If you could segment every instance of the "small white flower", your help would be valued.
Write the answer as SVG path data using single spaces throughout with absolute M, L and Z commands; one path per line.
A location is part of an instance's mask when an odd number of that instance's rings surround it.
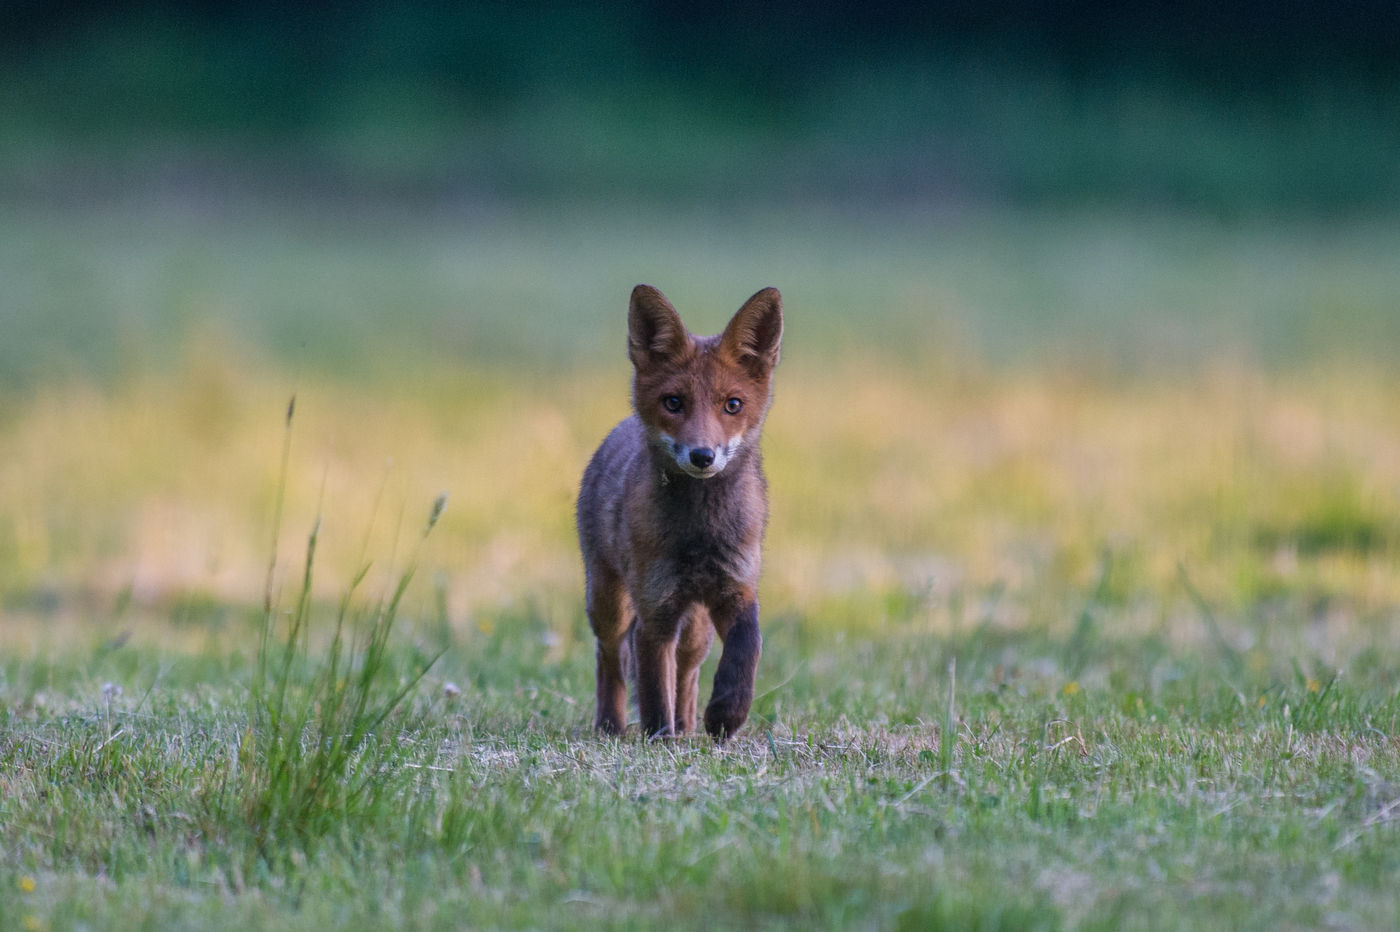
M 444 683 L 442 689 L 444 697 L 450 700 L 459 696 L 461 692 L 460 688 L 453 682 L 448 681 Z

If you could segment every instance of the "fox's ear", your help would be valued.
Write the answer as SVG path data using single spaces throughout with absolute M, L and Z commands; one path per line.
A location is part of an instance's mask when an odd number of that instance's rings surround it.
M 629 324 L 628 355 L 635 367 L 642 368 L 659 360 L 673 358 L 681 354 L 689 343 L 689 336 L 677 312 L 661 292 L 652 286 L 639 283 L 632 291 L 629 307 Z
M 739 309 L 726 328 L 721 338 L 721 348 L 757 377 L 767 376 L 778 363 L 783 326 L 780 292 L 775 288 L 769 287 L 756 293 Z

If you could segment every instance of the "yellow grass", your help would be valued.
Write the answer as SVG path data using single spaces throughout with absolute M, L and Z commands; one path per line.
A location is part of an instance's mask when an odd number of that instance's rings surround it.
M 941 596 L 1001 586 L 1024 595 L 989 615 L 998 624 L 1072 625 L 1064 592 L 1092 588 L 1107 553 L 1113 567 L 1109 597 L 1144 606 L 1144 625 L 1180 611 L 1176 632 L 1199 632 L 1181 574 L 1209 600 L 1244 606 L 1279 590 L 1316 598 L 1322 631 L 1400 604 L 1400 409 L 1396 378 L 1373 369 L 1342 368 L 1269 376 L 1238 365 L 1169 380 L 1108 381 L 1043 370 L 1010 376 L 981 372 L 920 372 L 862 357 L 838 363 L 791 360 L 782 366 L 765 440 L 773 506 L 763 585 L 766 611 L 802 613 L 808 625 L 877 626 L 888 593 Z M 401 381 L 312 378 L 227 363 L 207 344 L 195 344 L 177 373 L 102 390 L 80 384 L 48 385 L 10 407 L 0 425 L 0 586 L 15 618 L 43 616 L 44 627 L 6 624 L 6 641 L 28 641 L 80 623 L 121 625 L 119 614 L 194 599 L 258 605 L 273 535 L 271 523 L 285 404 L 295 392 L 297 408 L 278 580 L 296 572 L 302 541 L 318 510 L 323 516 L 318 592 L 333 597 L 368 554 L 381 560 L 370 579 L 388 580 L 406 558 L 394 541 L 413 541 L 434 495 L 449 493 L 447 513 L 421 561 L 421 599 L 444 597 L 454 627 L 490 626 L 493 614 L 523 600 L 563 633 L 577 623 L 581 580 L 572 533 L 572 500 L 584 462 L 609 426 L 628 410 L 625 368 L 582 373 L 406 371 Z

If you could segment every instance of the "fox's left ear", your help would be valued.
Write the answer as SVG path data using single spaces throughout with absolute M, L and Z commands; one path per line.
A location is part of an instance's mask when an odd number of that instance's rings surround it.
M 756 293 L 734 315 L 721 337 L 721 348 L 758 377 L 767 376 L 778 363 L 783 328 L 780 292 L 776 288 L 768 287 Z

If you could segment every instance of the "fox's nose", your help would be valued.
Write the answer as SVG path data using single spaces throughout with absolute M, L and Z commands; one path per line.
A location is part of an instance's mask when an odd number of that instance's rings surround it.
M 689 456 L 690 461 L 696 468 L 703 469 L 707 468 L 712 465 L 715 459 L 715 455 L 713 450 L 709 448 L 695 448 L 690 451 Z

